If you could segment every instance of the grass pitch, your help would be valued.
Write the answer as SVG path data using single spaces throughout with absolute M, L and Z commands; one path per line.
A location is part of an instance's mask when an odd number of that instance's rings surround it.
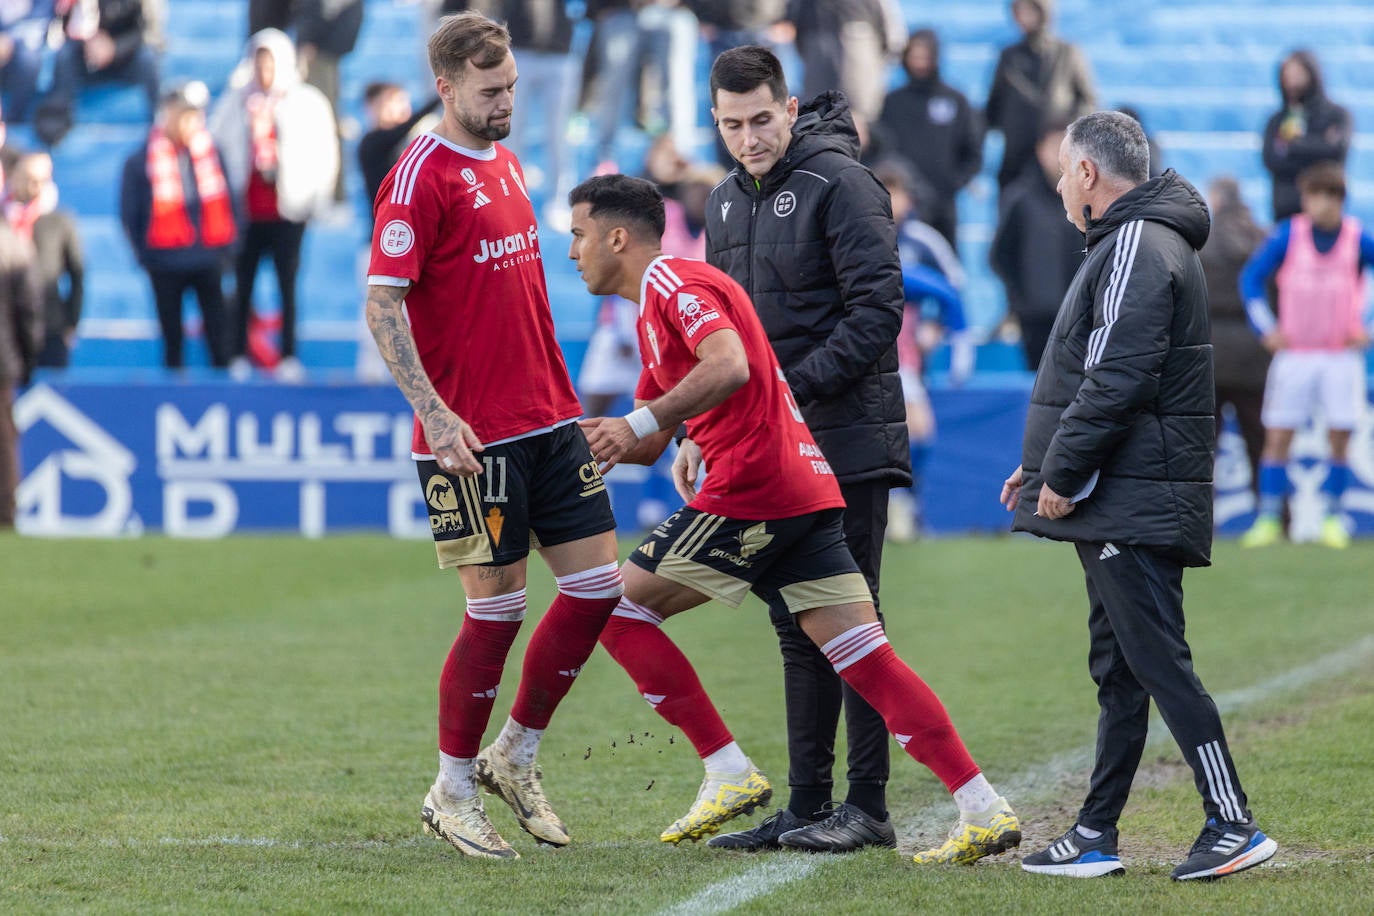
M 1361 543 L 1343 554 L 1298 546 L 1246 553 L 1220 543 L 1214 568 L 1187 573 L 1189 630 L 1200 675 L 1223 707 L 1233 750 L 1258 818 L 1281 847 L 1273 864 L 1213 885 L 1176 885 L 1166 877 L 1201 827 L 1201 809 L 1177 750 L 1159 726 L 1121 826 L 1125 879 L 1075 882 L 1022 874 L 1015 853 L 965 869 L 917 870 L 907 856 L 877 849 L 846 857 L 726 856 L 700 846 L 658 844 L 657 833 L 691 804 L 701 772 L 690 746 L 644 705 L 625 674 L 598 650 L 558 714 L 541 750 L 546 789 L 575 836 L 567 850 L 538 849 L 498 801 L 488 806 L 498 827 L 525 857 L 516 863 L 470 861 L 421 833 L 417 810 L 436 769 L 434 691 L 463 606 L 456 575 L 436 571 L 428 544 L 378 538 L 80 541 L 0 537 L 0 910 L 8 912 L 665 912 L 838 913 L 947 912 L 1368 912 L 1374 909 L 1374 766 L 1374 623 L 1368 584 L 1374 545 Z M 1085 786 L 1095 725 L 1094 689 L 1086 674 L 1086 607 L 1081 574 L 1070 547 L 1020 539 L 935 541 L 887 549 L 883 604 L 893 646 L 939 691 L 977 760 L 1024 817 L 1028 853 L 1069 826 Z M 762 606 L 752 599 L 736 611 L 712 605 L 668 623 L 744 747 L 785 797 L 786 765 L 779 654 Z M 953 808 L 941 786 L 895 747 L 890 802 L 904 854 L 937 841 L 953 820 Z M 531 562 L 531 619 L 552 595 L 552 581 L 538 560 Z M 511 665 L 491 726 L 498 728 L 512 700 L 518 667 Z

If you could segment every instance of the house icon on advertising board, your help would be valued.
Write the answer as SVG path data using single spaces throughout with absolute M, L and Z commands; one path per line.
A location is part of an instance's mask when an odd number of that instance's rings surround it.
M 21 481 L 17 494 L 17 527 L 24 534 L 68 536 L 113 536 L 137 531 L 141 525 L 132 512 L 131 477 L 137 465 L 134 453 L 50 387 L 40 383 L 23 394 L 14 404 L 14 416 L 20 436 L 44 424 L 70 447 L 53 447 Z M 74 482 L 89 490 L 93 487 L 104 491 L 104 500 L 96 509 L 75 514 L 64 514 L 63 481 Z

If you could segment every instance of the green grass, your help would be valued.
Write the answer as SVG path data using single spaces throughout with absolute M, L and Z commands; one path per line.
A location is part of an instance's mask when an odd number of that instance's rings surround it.
M 428 545 L 377 538 L 81 541 L 0 538 L 0 907 L 5 912 L 658 912 L 732 880 L 757 892 L 739 908 L 751 913 L 1032 912 L 1368 912 L 1374 909 L 1374 766 L 1374 656 L 1368 580 L 1374 544 L 1339 553 L 1295 547 L 1247 553 L 1219 544 L 1215 568 L 1187 573 L 1189 630 L 1200 675 L 1223 703 L 1236 761 L 1262 825 L 1282 846 L 1274 865 L 1213 886 L 1175 886 L 1166 874 L 1200 829 L 1200 805 L 1176 749 L 1166 740 L 1151 747 L 1121 828 L 1127 878 L 1102 882 L 1052 881 L 1022 874 L 1012 856 L 969 869 L 917 871 L 904 856 L 874 849 L 852 857 L 739 857 L 657 843 L 658 831 L 687 808 L 701 775 L 690 746 L 656 717 L 604 652 L 593 657 L 543 743 L 546 788 L 576 837 L 568 850 L 538 849 L 497 802 L 492 817 L 525 858 L 513 864 L 470 861 L 419 833 L 418 805 L 435 772 L 435 683 L 463 606 L 456 575 L 436 571 Z M 1018 789 L 1011 799 L 1027 823 L 1027 852 L 1067 827 L 1084 790 L 1085 766 L 1047 774 L 1046 763 L 1091 748 L 1097 713 L 1086 666 L 1086 607 L 1081 572 L 1069 547 L 1022 539 L 939 541 L 887 549 L 883 607 L 896 649 L 937 689 L 993 783 Z M 747 751 L 780 787 L 787 777 L 779 658 L 763 607 L 752 601 L 737 611 L 711 605 L 669 624 Z M 904 850 L 939 839 L 954 810 L 939 783 L 895 747 L 890 801 Z M 1282 674 L 1354 647 L 1353 664 L 1329 663 L 1304 683 L 1269 689 Z M 531 609 L 545 606 L 553 590 L 546 570 L 532 561 Z M 512 667 L 492 721 L 499 727 L 515 691 Z

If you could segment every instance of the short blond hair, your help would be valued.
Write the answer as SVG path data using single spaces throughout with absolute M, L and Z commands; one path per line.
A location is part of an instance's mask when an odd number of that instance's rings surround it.
M 454 82 L 460 78 L 469 60 L 479 69 L 488 69 L 498 66 L 510 52 L 511 38 L 505 26 L 475 11 L 466 11 L 443 18 L 427 43 L 429 62 L 435 76 Z

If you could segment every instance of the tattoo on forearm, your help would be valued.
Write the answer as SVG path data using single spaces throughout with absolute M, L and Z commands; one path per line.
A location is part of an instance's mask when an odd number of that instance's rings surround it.
M 444 406 L 422 365 L 409 327 L 401 311 L 405 290 L 398 287 L 369 286 L 366 312 L 367 322 L 381 354 L 402 392 L 418 414 L 423 417 L 437 408 Z

